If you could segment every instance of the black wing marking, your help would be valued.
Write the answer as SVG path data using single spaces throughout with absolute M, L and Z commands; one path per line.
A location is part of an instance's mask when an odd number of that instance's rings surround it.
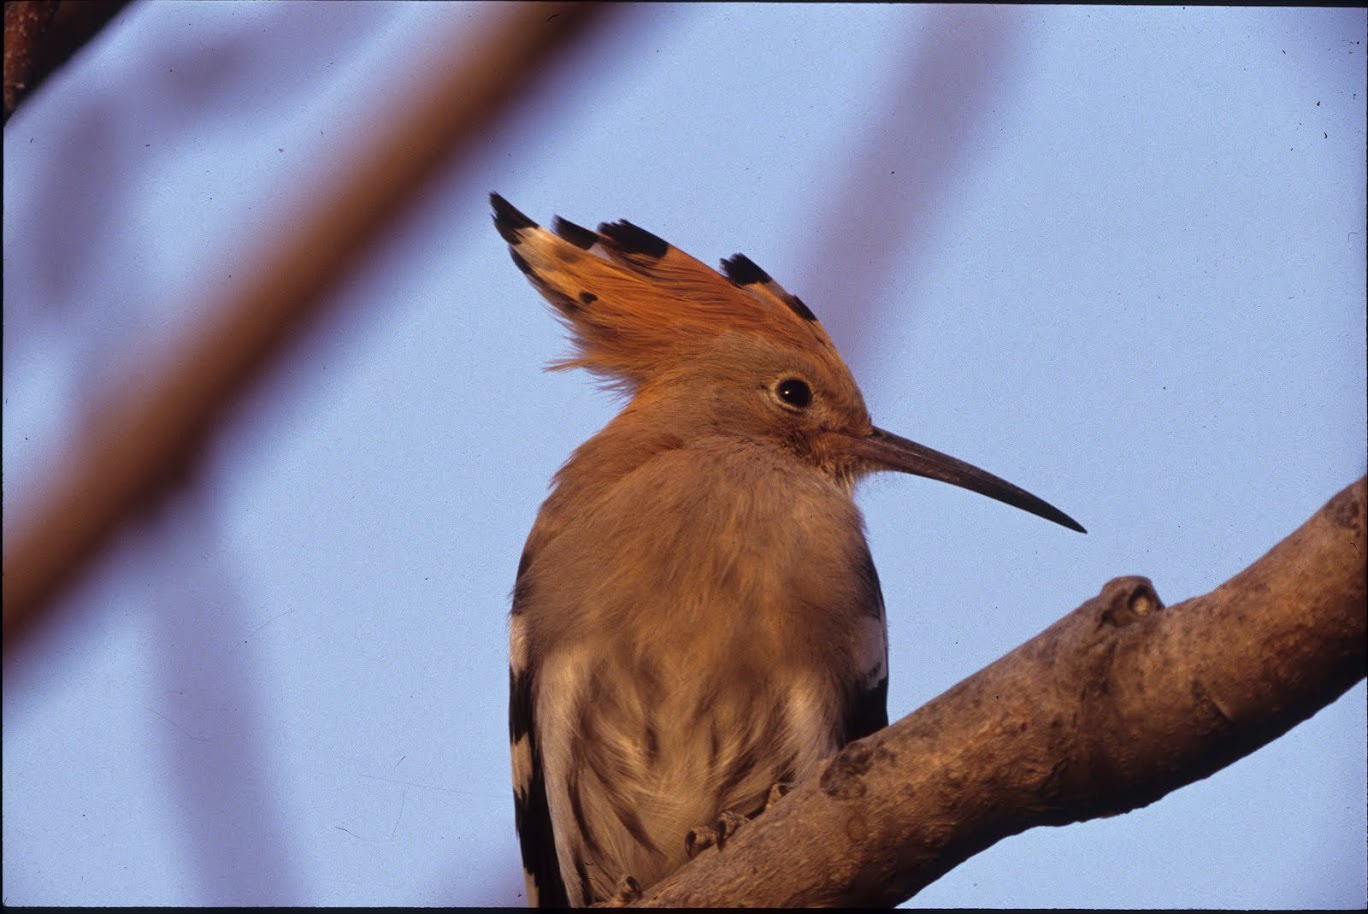
M 837 738 L 841 746 L 885 728 L 888 724 L 887 707 L 888 677 L 887 668 L 887 643 L 886 634 L 881 639 L 883 643 L 883 657 L 872 669 L 875 674 L 853 681 L 844 699 Z M 883 630 L 885 615 L 880 583 L 871 555 L 865 550 L 860 568 L 864 592 L 864 603 L 868 617 Z
M 513 761 L 515 820 L 526 877 L 536 888 L 536 904 L 543 907 L 564 907 L 568 905 L 568 896 L 560 871 L 534 714 L 535 700 L 535 664 L 515 651 L 510 668 L 509 722 Z M 530 550 L 524 550 L 514 590 L 512 625 L 519 626 L 521 609 L 530 596 L 530 579 L 525 574 L 531 558 Z
M 560 874 L 555 841 L 550 815 L 543 769 L 532 719 L 533 678 L 529 669 L 520 675 L 511 673 L 510 728 L 516 742 L 519 731 L 526 738 L 532 763 L 529 777 L 515 788 L 515 817 L 525 872 L 536 885 L 538 905 L 544 907 L 565 907 L 568 903 L 568 896 Z
M 871 688 L 858 688 L 848 695 L 843 711 L 844 727 L 842 746 L 876 732 L 888 725 L 887 706 L 888 678 L 885 676 Z

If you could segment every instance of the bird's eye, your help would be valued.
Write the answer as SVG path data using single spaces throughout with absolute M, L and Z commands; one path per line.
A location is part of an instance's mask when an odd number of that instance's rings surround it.
M 780 380 L 775 387 L 775 391 L 780 400 L 787 405 L 801 409 L 810 405 L 812 400 L 812 390 L 806 382 L 798 378 L 791 377 Z

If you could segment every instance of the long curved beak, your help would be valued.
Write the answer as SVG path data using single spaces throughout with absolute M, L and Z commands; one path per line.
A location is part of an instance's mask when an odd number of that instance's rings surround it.
M 944 482 L 976 492 L 1082 533 L 1087 532 L 1080 524 L 1064 513 L 1036 496 L 996 476 L 960 460 L 879 428 L 874 428 L 870 436 L 851 439 L 853 453 L 874 469 L 882 469 L 916 475 Z

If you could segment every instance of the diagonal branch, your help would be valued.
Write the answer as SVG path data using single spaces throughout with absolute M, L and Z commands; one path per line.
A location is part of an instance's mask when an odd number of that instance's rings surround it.
M 1218 770 L 1276 738 L 1327 705 L 1365 676 L 1365 480 L 1358 480 L 1254 564 L 1215 590 L 1165 610 L 1145 577 L 1114 578 L 1099 594 L 1031 640 L 888 728 L 852 744 L 719 851 L 710 851 L 648 891 L 641 903 L 655 906 L 740 905 L 889 905 L 907 899 L 961 862 L 1006 837 L 1037 825 L 1058 825 L 1133 810 Z
M 364 124 L 365 143 L 312 207 L 294 217 L 297 227 L 280 231 L 278 242 L 248 276 L 226 292 L 227 305 L 171 358 L 168 367 L 143 389 L 126 392 L 99 410 L 97 422 L 85 434 L 76 458 L 61 471 L 31 525 L 6 539 L 3 560 L 3 640 L 8 653 L 40 615 L 128 520 L 174 490 L 196 463 L 219 422 L 261 373 L 281 357 L 330 301 L 328 294 L 354 263 L 457 158 L 478 149 L 503 111 L 550 73 L 547 64 L 575 46 L 606 13 L 595 6 L 568 3 L 510 5 L 475 51 L 453 60 L 383 125 Z
M 57 0 L 7 0 L 4 4 L 3 91 L 3 117 L 5 124 L 21 103 L 114 19 L 127 4 L 127 0 L 97 0 L 93 2 L 61 2 Z

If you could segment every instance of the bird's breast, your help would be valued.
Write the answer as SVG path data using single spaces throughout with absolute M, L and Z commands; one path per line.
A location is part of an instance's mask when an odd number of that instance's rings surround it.
M 882 632 L 882 610 L 858 511 L 847 492 L 821 472 L 768 447 L 722 438 L 661 453 L 620 478 L 579 488 L 596 496 L 560 509 L 554 538 L 540 545 L 531 565 L 529 627 L 547 640 L 535 650 L 544 656 L 582 644 L 600 662 L 619 672 L 656 716 L 686 729 L 702 715 L 728 726 L 745 719 L 756 696 L 791 707 L 790 721 L 810 731 L 835 726 L 830 709 L 869 651 L 871 626 Z M 571 474 L 561 485 L 578 483 Z
M 539 639 L 531 648 L 543 664 L 537 714 L 548 755 L 574 760 L 581 773 L 573 779 L 549 773 L 552 801 L 582 823 L 584 846 L 612 847 L 637 871 L 679 865 L 684 833 L 726 809 L 754 813 L 776 781 L 796 779 L 838 748 L 843 731 L 842 704 L 868 664 L 872 630 L 882 646 L 882 611 L 858 512 L 846 491 L 820 472 L 782 454 L 743 442 L 717 440 L 698 447 L 670 449 L 612 480 L 575 479 L 573 463 L 561 475 L 558 494 L 581 492 L 580 500 L 562 498 L 545 525 L 554 535 L 533 538 L 519 624 Z

